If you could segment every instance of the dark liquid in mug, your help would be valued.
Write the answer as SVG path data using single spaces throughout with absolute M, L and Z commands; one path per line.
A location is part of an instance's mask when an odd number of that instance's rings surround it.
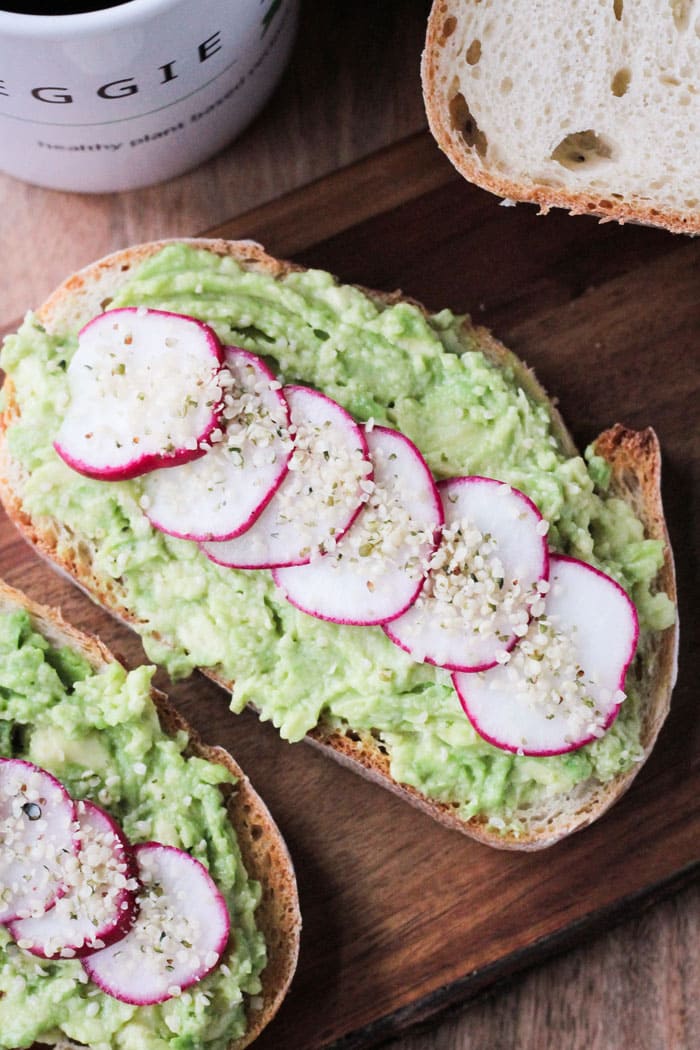
M 100 3 L 81 2 L 47 3 L 28 2 L 22 3 L 9 3 L 0 1 L 0 11 L 6 11 L 14 13 L 30 15 L 41 15 L 58 16 L 84 13 L 123 6 L 131 0 L 113 0 Z

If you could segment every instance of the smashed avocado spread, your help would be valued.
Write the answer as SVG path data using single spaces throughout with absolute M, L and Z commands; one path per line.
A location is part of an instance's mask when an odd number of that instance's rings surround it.
M 393 777 L 434 799 L 452 804 L 463 819 L 480 813 L 493 827 L 518 831 L 518 814 L 537 801 L 593 777 L 605 783 L 640 758 L 639 699 L 630 685 L 620 714 L 604 737 L 580 750 L 556 757 L 524 757 L 498 750 L 480 738 L 465 717 L 447 671 L 415 662 L 376 628 L 342 626 L 309 617 L 286 602 L 267 571 L 236 571 L 211 564 L 195 545 L 154 531 L 139 507 L 139 481 L 104 484 L 71 472 L 51 448 L 67 404 L 66 366 L 77 344 L 77 332 L 48 335 L 30 315 L 17 335 L 7 340 L 1 363 L 13 378 L 22 418 L 8 430 L 11 452 L 29 473 L 21 497 L 30 515 L 56 518 L 91 546 L 97 574 L 118 580 L 150 656 L 178 677 L 198 666 L 213 668 L 235 683 L 231 707 L 237 712 L 250 702 L 290 740 L 298 740 L 315 724 L 371 732 L 388 754 Z M 235 260 L 181 244 L 169 246 L 140 265 L 109 305 L 167 309 L 208 321 L 223 341 L 262 355 L 282 380 L 320 388 L 356 416 L 400 430 L 419 446 L 436 478 L 475 473 L 503 480 L 530 495 L 550 524 L 549 542 L 554 549 L 593 563 L 620 581 L 636 604 L 641 624 L 640 652 L 653 632 L 671 624 L 674 610 L 666 595 L 653 592 L 653 582 L 663 560 L 662 544 L 644 538 L 642 525 L 624 502 L 608 495 L 605 462 L 568 456 L 555 436 L 549 411 L 520 388 L 511 369 L 494 366 L 480 350 L 477 336 L 447 309 L 428 318 L 411 303 L 383 304 L 319 271 L 291 272 L 280 278 L 242 268 Z
M 102 1050 L 221 1050 L 247 1030 L 243 994 L 257 995 L 261 988 L 259 976 L 266 962 L 266 947 L 253 918 L 261 890 L 245 871 L 219 785 L 235 779 L 223 766 L 182 754 L 188 741 L 184 732 L 171 739 L 162 732 L 149 691 L 153 668 L 143 667 L 128 673 L 116 662 L 96 671 L 72 649 L 56 649 L 34 631 L 26 611 L 0 614 L 0 756 L 26 759 L 52 772 L 76 799 L 90 799 L 111 812 L 134 843 L 155 840 L 183 848 L 206 865 L 227 902 L 233 932 L 221 964 L 211 974 L 175 998 L 154 1006 L 131 1006 L 108 996 L 91 983 L 78 960 L 47 961 L 20 950 L 0 925 L 0 1049 L 7 1050 L 69 1039 Z

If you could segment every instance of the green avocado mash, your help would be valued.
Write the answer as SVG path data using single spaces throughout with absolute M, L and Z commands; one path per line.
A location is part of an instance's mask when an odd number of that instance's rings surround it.
M 337 626 L 304 615 L 282 599 L 267 571 L 234 571 L 213 565 L 190 543 L 154 532 L 139 508 L 139 482 L 105 483 L 85 479 L 64 465 L 50 447 L 66 405 L 65 367 L 77 343 L 74 331 L 49 337 L 30 315 L 18 335 L 8 339 L 1 362 L 14 379 L 23 417 L 8 432 L 12 453 L 32 473 L 21 495 L 30 514 L 56 517 L 92 545 L 98 574 L 121 581 L 128 607 L 137 615 L 148 655 L 175 675 L 186 675 L 196 666 L 215 667 L 235 682 L 231 707 L 239 712 L 248 701 L 289 740 L 298 740 L 316 723 L 371 731 L 388 751 L 393 777 L 435 799 L 452 803 L 463 818 L 482 813 L 494 827 L 518 830 L 518 812 L 543 794 L 562 791 L 591 776 L 606 782 L 639 758 L 638 699 L 632 690 L 611 730 L 595 744 L 561 757 L 525 758 L 497 750 L 480 739 L 464 716 L 447 671 L 415 663 L 377 628 Z M 644 539 L 642 525 L 623 501 L 606 496 L 606 465 L 598 458 L 567 457 L 553 434 L 549 412 L 520 389 L 510 371 L 490 364 L 458 317 L 446 310 L 427 319 L 410 303 L 380 306 L 356 288 L 340 286 L 323 271 L 293 272 L 280 279 L 242 269 L 234 260 L 175 244 L 142 263 L 110 305 L 144 305 L 192 315 L 211 323 L 223 341 L 263 355 L 284 381 L 312 384 L 340 402 L 359 420 L 374 419 L 404 432 L 420 447 L 436 477 L 474 473 L 499 478 L 527 492 L 549 521 L 551 546 L 603 567 L 624 585 L 636 603 L 642 626 L 642 648 L 651 633 L 672 623 L 673 609 L 665 594 L 652 594 L 652 582 L 662 562 L 662 544 Z
M 89 983 L 79 961 L 46 962 L 17 948 L 6 929 L 0 926 L 0 1050 L 14 1050 L 37 1042 L 71 1040 L 103 1050 L 221 1050 L 247 1030 L 243 993 L 257 996 L 266 956 L 265 943 L 253 919 L 261 888 L 247 877 L 218 784 L 234 782 L 225 767 L 182 754 L 188 740 L 183 732 L 174 739 L 163 734 L 149 693 L 153 668 L 143 667 L 128 673 L 116 662 L 97 672 L 72 650 L 52 648 L 33 628 L 25 611 L 0 615 L 0 756 L 26 758 L 56 775 L 76 799 L 91 799 L 113 814 L 133 842 L 155 840 L 185 848 L 207 866 L 228 903 L 233 934 L 222 965 L 179 997 L 156 1006 L 134 1007 L 117 1001 Z

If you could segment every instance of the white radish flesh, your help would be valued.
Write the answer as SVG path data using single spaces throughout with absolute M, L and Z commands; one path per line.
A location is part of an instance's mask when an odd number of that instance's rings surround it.
M 60 783 L 46 771 L 26 761 L 13 759 L 0 759 L 0 922 L 7 923 L 17 918 L 42 915 L 63 892 L 64 865 L 75 853 L 77 845 L 75 837 L 75 807 L 73 801 Z
M 619 712 L 627 669 L 633 657 L 638 639 L 638 623 L 635 608 L 626 593 L 614 580 L 584 562 L 552 554 L 550 584 L 544 616 L 532 622 L 527 634 L 502 665 L 479 674 L 456 674 L 452 677 L 464 710 L 479 734 L 499 748 L 526 755 L 555 755 L 580 748 L 603 735 Z
M 338 541 L 354 521 L 372 489 L 371 474 L 372 470 L 366 439 L 361 429 L 342 407 L 318 391 L 298 386 L 288 386 L 283 389 L 289 405 L 295 445 L 287 474 L 272 498 L 250 529 L 230 541 L 203 543 L 201 548 L 211 560 L 223 565 L 242 569 L 267 568 L 305 564 Z
M 141 504 L 152 524 L 168 534 L 191 540 L 223 540 L 237 535 L 249 528 L 271 498 L 284 478 L 292 451 L 287 403 L 274 376 L 259 358 L 243 349 L 227 347 L 221 381 L 224 393 L 223 432 L 204 457 L 177 467 L 154 471 L 144 477 Z
M 130 845 L 120 828 L 110 816 L 94 804 L 80 801 L 76 804 L 78 826 L 76 834 L 79 844 L 77 855 L 66 858 L 63 865 L 64 893 L 50 910 L 39 917 L 20 919 L 9 924 L 10 932 L 21 948 L 43 958 L 64 958 L 83 957 L 122 938 L 133 923 L 136 913 L 136 897 L 138 886 L 135 863 Z
M 477 476 L 448 479 L 438 485 L 446 517 L 440 545 L 431 560 L 427 580 L 415 603 L 403 616 L 384 627 L 389 638 L 419 661 L 461 671 L 476 671 L 494 665 L 502 654 L 512 648 L 527 629 L 531 610 L 541 605 L 541 589 L 548 577 L 547 526 L 534 504 L 524 494 L 496 480 Z
M 100 314 L 81 330 L 77 349 L 67 369 L 70 403 L 54 444 L 57 452 L 75 471 L 100 479 L 115 480 L 135 477 L 155 468 L 185 462 L 203 455 L 210 435 L 217 428 L 222 408 L 218 375 L 224 352 L 213 330 L 193 318 L 145 308 L 124 308 Z
M 272 575 L 290 602 L 302 611 L 319 618 L 345 624 L 366 625 L 380 624 L 399 616 L 414 602 L 424 582 L 426 561 L 435 549 L 438 531 L 443 519 L 442 505 L 430 471 L 418 449 L 403 435 L 382 426 L 367 432 L 367 440 L 374 469 L 374 488 L 364 508 L 348 531 L 331 551 L 307 565 L 276 569 Z
M 104 991 L 120 1001 L 137 1005 L 151 1005 L 172 998 L 208 974 L 218 963 L 228 941 L 230 922 L 225 901 L 205 867 L 184 851 L 157 843 L 145 843 L 134 848 L 142 890 L 139 895 L 139 913 L 132 928 L 122 940 L 82 960 L 89 978 Z

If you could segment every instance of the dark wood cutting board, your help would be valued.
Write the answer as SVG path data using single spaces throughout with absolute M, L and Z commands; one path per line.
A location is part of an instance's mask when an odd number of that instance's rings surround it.
M 623 800 L 595 826 L 541 854 L 521 855 L 496 852 L 443 829 L 413 809 L 305 746 L 288 746 L 250 713 L 234 719 L 223 693 L 199 676 L 170 688 L 171 696 L 207 741 L 221 743 L 235 754 L 277 817 L 295 859 L 305 921 L 298 975 L 278 1017 L 256 1045 L 262 1050 L 368 1047 L 505 977 L 700 874 L 700 721 L 694 712 L 700 668 L 697 613 L 700 500 L 700 243 L 641 227 L 605 225 L 557 212 L 540 218 L 530 206 L 507 207 L 459 179 L 426 134 L 422 134 L 212 231 L 217 235 L 255 237 L 273 253 L 332 270 L 343 279 L 388 291 L 397 288 L 433 307 L 469 311 L 532 365 L 560 405 L 580 447 L 612 422 L 656 427 L 665 454 L 665 500 L 679 570 L 684 644 L 671 714 L 649 762 Z M 138 640 L 40 562 L 4 519 L 0 523 L 0 574 L 36 599 L 59 604 L 76 625 L 97 632 L 131 663 L 144 659 Z

